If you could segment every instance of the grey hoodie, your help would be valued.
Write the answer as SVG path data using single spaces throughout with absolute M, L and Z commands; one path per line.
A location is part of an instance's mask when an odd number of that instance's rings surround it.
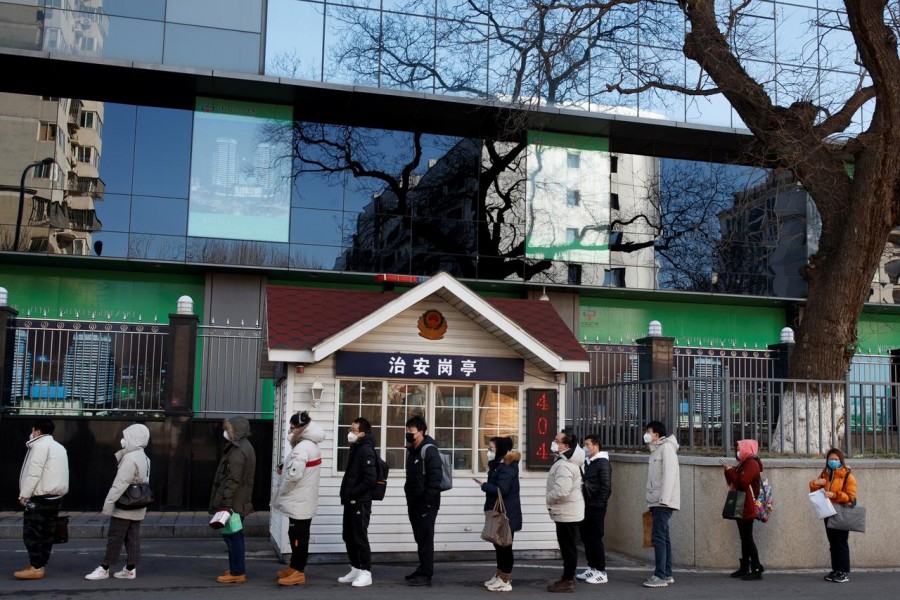
M 680 510 L 680 469 L 677 454 L 679 445 L 674 436 L 668 436 L 650 444 L 651 451 L 646 488 L 646 500 L 648 507 L 666 507 L 676 510 Z

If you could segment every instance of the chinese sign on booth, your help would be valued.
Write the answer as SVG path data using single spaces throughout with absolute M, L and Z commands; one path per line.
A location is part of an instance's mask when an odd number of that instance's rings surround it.
M 387 353 L 338 351 L 335 355 L 337 376 L 422 379 L 520 382 L 524 380 L 524 360 L 517 358 L 500 358 L 472 356 L 437 355 L 413 353 Z

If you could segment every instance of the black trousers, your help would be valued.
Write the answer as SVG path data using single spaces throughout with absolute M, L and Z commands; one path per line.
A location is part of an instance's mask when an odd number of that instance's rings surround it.
M 514 564 L 513 546 L 499 546 L 495 543 L 494 545 L 496 560 L 496 565 L 500 572 L 508 574 L 512 572 Z M 514 537 L 514 532 L 510 534 Z
M 292 552 L 290 562 L 290 567 L 298 571 L 304 572 L 308 560 L 311 519 L 299 520 L 293 519 L 289 519 L 288 534 Z
M 342 536 L 351 566 L 362 570 L 371 571 L 371 551 L 367 531 L 370 522 L 372 502 L 368 501 L 344 505 L 342 528 Z
M 57 519 L 62 503 L 62 499 L 50 500 L 34 497 L 30 501 L 34 506 L 31 510 L 25 509 L 23 525 L 23 540 L 29 555 L 31 565 L 36 568 L 42 568 L 48 563 L 52 548 Z
M 421 501 L 407 497 L 408 509 L 408 516 L 417 546 L 419 564 L 416 570 L 419 574 L 429 577 L 433 576 L 434 567 L 433 562 L 435 525 L 438 509 L 435 505 L 428 507 Z
M 126 548 L 127 566 L 136 566 L 140 560 L 140 520 L 128 520 L 115 517 L 111 517 L 109 527 L 106 553 L 102 564 L 108 567 L 117 563 L 123 544 Z
M 754 570 L 758 569 L 760 565 L 758 551 L 753 538 L 753 527 L 755 519 L 743 519 L 736 521 L 741 543 L 741 550 L 742 560 L 748 561 L 751 569 Z
M 606 568 L 604 541 L 606 507 L 587 506 L 585 510 L 585 518 L 580 524 L 581 538 L 585 548 L 585 553 L 588 565 L 592 569 L 605 572 Z
M 578 554 L 577 549 L 577 538 L 579 526 L 579 522 L 574 522 L 566 523 L 556 522 L 556 530 L 558 543 L 563 561 L 563 580 L 574 580 L 576 571 Z
M 832 529 L 826 527 L 826 533 L 830 548 L 831 562 L 831 567 L 833 571 L 838 571 L 846 573 L 850 573 L 849 531 L 844 530 Z

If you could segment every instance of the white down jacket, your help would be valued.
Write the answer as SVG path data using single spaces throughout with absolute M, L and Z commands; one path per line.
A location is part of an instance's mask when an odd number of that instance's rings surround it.
M 311 519 L 317 512 L 319 496 L 319 483 L 322 460 L 319 445 L 325 438 L 324 430 L 313 421 L 304 428 L 293 434 L 290 441 L 292 447 L 284 461 L 280 485 L 272 505 L 276 509 L 292 519 L 303 520 Z
M 149 441 L 149 430 L 144 424 L 134 424 L 123 430 L 124 448 L 114 453 L 118 463 L 117 472 L 103 505 L 102 513 L 118 518 L 130 520 L 144 520 L 147 508 L 124 510 L 115 507 L 115 501 L 121 497 L 130 484 L 149 483 L 150 462 L 144 451 Z
M 555 522 L 579 522 L 584 519 L 585 505 L 582 489 L 582 468 L 585 457 L 583 449 L 577 445 L 569 457 L 561 454 L 552 466 L 548 475 L 546 491 L 546 502 L 551 519 Z
M 69 488 L 69 473 L 67 453 L 64 447 L 51 436 L 44 434 L 26 443 L 27 451 L 20 474 L 19 487 L 19 496 L 27 499 L 37 496 L 57 497 L 65 495 Z

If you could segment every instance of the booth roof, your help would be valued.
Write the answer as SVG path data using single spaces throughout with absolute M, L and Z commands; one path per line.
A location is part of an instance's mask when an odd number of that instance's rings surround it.
M 269 286 L 267 290 L 268 346 L 270 350 L 308 350 L 335 334 L 346 329 L 400 296 L 397 292 L 385 292 L 280 286 Z M 484 300 L 522 328 L 526 333 L 565 360 L 586 361 L 587 353 L 550 303 L 546 301 L 500 298 L 485 298 Z

